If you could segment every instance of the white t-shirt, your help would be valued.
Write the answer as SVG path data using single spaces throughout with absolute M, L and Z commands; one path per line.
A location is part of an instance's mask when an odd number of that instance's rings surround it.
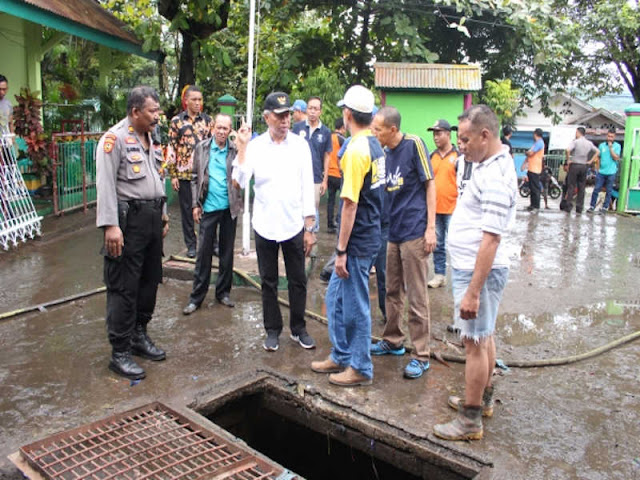
M 476 166 L 464 190 L 464 194 L 458 201 L 450 222 L 447 238 L 447 245 L 453 268 L 461 270 L 471 270 L 475 268 L 477 254 L 482 240 L 483 232 L 487 232 L 502 235 L 508 232 L 515 219 L 517 182 L 517 176 L 512 158 L 507 152 L 500 152 Z M 509 259 L 504 243 L 501 239 L 492 268 L 509 267 Z
M 235 158 L 232 177 L 244 189 L 253 175 L 255 182 L 252 222 L 254 230 L 265 239 L 281 242 L 290 239 L 302 231 L 305 217 L 315 215 L 315 195 L 313 177 L 311 152 L 307 141 L 301 137 L 289 132 L 282 143 L 274 143 L 268 131 L 248 142 L 244 164 L 239 169 Z

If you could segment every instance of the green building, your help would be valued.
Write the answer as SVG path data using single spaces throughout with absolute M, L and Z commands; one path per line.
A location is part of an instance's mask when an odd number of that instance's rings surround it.
M 119 52 L 146 57 L 155 60 L 161 60 L 161 56 L 156 52 L 143 52 L 141 41 L 129 30 L 127 26 L 93 0 L 0 0 L 0 29 L 2 56 L 0 72 L 9 79 L 8 97 L 13 103 L 14 95 L 19 93 L 21 87 L 27 87 L 32 91 L 42 92 L 40 63 L 46 52 L 70 35 L 89 40 L 100 45 L 100 64 L 101 81 L 105 81 L 115 62 L 124 62 L 129 57 Z M 43 27 L 47 27 L 56 32 L 45 41 L 43 34 Z
M 402 116 L 401 130 L 406 133 L 416 134 L 424 139 L 430 151 L 435 149 L 432 136 L 426 130 L 439 119 L 446 119 L 452 125 L 457 125 L 457 118 L 467 107 L 471 106 L 471 93 L 481 89 L 481 75 L 479 66 L 467 65 L 400 63 L 375 63 L 375 86 L 381 93 L 382 106 L 387 105 L 397 107 Z M 455 143 L 455 133 L 451 139 Z

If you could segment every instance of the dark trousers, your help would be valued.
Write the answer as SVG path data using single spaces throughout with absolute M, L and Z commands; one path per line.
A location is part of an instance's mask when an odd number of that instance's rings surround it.
M 229 295 L 231 289 L 233 277 L 233 257 L 237 218 L 232 220 L 229 208 L 203 214 L 200 221 L 199 242 L 192 293 L 190 297 L 190 303 L 200 306 L 208 291 L 210 283 L 212 259 L 216 233 L 219 226 L 219 269 L 215 292 L 217 300 Z
M 303 238 L 303 230 L 299 234 L 288 240 L 279 242 L 263 238 L 255 231 L 255 240 L 259 271 L 262 284 L 262 296 L 264 325 L 267 332 L 274 332 L 279 335 L 283 327 L 282 317 L 277 297 L 278 287 L 278 258 L 279 248 L 282 248 L 288 285 L 290 309 L 290 329 L 292 334 L 297 335 L 304 331 L 306 325 L 304 317 L 304 313 L 306 306 L 306 295 L 307 289 L 305 271 L 305 260 Z
M 187 250 L 196 250 L 197 241 L 194 227 L 194 223 L 192 209 L 192 205 L 191 180 L 179 180 L 179 189 L 178 193 L 181 215 L 182 228 L 184 240 Z
M 162 207 L 160 201 L 156 204 L 140 204 L 132 202 L 119 205 L 120 226 L 124 235 L 124 247 L 122 255 L 117 259 L 104 255 L 104 280 L 107 290 L 106 300 L 107 304 L 106 322 L 109 341 L 115 351 L 128 351 L 130 347 L 130 340 L 136 324 L 146 325 L 151 319 L 155 307 L 157 288 L 162 278 Z M 128 212 L 122 211 L 128 205 Z
M 566 211 L 570 212 L 573 206 L 573 198 L 577 186 L 576 212 L 581 213 L 583 209 L 584 205 L 587 165 L 581 164 L 570 164 L 567 179 L 568 188 L 567 193 Z
M 531 208 L 538 209 L 540 208 L 541 187 L 540 178 L 540 174 L 528 171 L 527 174 L 529 182 L 530 194 L 530 204 Z
M 341 177 L 328 176 L 328 188 L 327 211 L 327 227 L 330 229 L 335 228 L 334 218 L 334 214 L 336 201 L 335 202 L 336 196 L 341 187 Z

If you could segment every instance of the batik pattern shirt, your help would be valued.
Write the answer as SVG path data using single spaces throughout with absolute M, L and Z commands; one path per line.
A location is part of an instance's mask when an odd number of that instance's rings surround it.
M 200 113 L 194 118 L 189 117 L 188 112 L 184 111 L 172 119 L 169 131 L 169 145 L 171 152 L 168 163 L 168 168 L 170 176 L 182 180 L 191 180 L 193 165 L 193 152 L 197 143 L 212 136 L 213 128 L 213 121 L 211 117 L 204 113 Z

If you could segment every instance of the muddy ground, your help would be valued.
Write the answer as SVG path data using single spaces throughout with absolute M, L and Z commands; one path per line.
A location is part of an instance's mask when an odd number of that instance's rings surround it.
M 262 349 L 263 332 L 259 291 L 249 287 L 233 288 L 234 310 L 215 304 L 211 291 L 202 309 L 187 318 L 180 313 L 189 296 L 191 282 L 168 278 L 159 288 L 157 309 L 150 331 L 155 341 L 169 352 L 167 361 L 158 364 L 142 360 L 148 378 L 134 386 L 106 369 L 110 351 L 104 327 L 105 297 L 102 293 L 49 309 L 0 320 L 0 478 L 22 478 L 6 457 L 21 446 L 45 437 L 156 400 L 185 408 L 203 391 L 230 376 L 264 367 L 293 377 L 334 398 L 351 403 L 354 409 L 437 445 L 443 444 L 431 435 L 432 426 L 453 416 L 446 404 L 447 395 L 463 391 L 463 365 L 454 363 L 446 366 L 434 360 L 427 376 L 417 380 L 403 380 L 401 373 L 408 358 L 374 358 L 375 378 L 372 387 L 352 390 L 330 386 L 325 377 L 309 371 L 310 360 L 324 357 L 330 349 L 325 325 L 308 319 L 309 330 L 319 344 L 316 351 L 305 351 L 290 341 L 285 327 L 279 352 L 269 354 Z M 506 362 L 574 356 L 640 330 L 640 219 L 621 215 L 568 215 L 558 210 L 555 201 L 551 209 L 532 215 L 523 210 L 527 202 L 521 199 L 515 229 L 509 245 L 512 263 L 497 328 L 498 357 Z M 638 367 L 640 340 L 594 358 L 565 366 L 538 368 L 512 368 L 498 378 L 496 415 L 485 422 L 485 438 L 480 442 L 447 444 L 446 448 L 493 464 L 494 479 L 640 479 L 640 371 Z M 100 234 L 93 226 L 96 215 L 92 212 L 45 219 L 42 238 L 0 255 L 0 312 L 6 312 L 101 287 Z M 453 309 L 450 289 L 430 290 L 433 351 L 454 353 L 438 339 L 456 340 L 445 331 Z M 321 266 L 334 248 L 334 238 L 321 229 L 317 263 L 310 277 L 307 308 L 324 315 L 323 295 L 326 287 L 318 278 Z M 165 254 L 184 252 L 178 221 L 174 221 L 165 246 Z M 382 332 L 373 276 L 371 293 L 374 335 Z M 172 207 L 173 220 L 180 214 Z

